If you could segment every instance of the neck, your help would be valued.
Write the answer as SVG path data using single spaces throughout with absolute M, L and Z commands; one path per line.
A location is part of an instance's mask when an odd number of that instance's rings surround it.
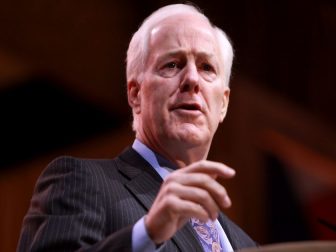
M 179 141 L 168 141 L 163 144 L 159 142 L 151 141 L 147 138 L 145 138 L 138 134 L 136 134 L 137 139 L 138 139 L 147 146 L 165 158 L 173 163 L 178 167 L 181 168 L 191 164 L 197 161 L 206 159 L 210 148 L 210 144 L 195 144 Z
M 184 167 L 198 161 L 207 159 L 208 151 L 209 153 L 209 148 L 205 148 L 202 146 L 196 146 L 184 148 L 176 148 L 176 145 L 170 152 L 171 157 L 172 155 L 173 163 L 174 161 L 179 168 Z

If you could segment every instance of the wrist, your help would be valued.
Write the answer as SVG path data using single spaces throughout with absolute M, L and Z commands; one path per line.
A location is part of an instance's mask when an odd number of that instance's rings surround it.
M 146 230 L 147 233 L 149 237 L 154 243 L 156 247 L 157 248 L 161 246 L 164 242 L 164 241 L 157 238 L 156 235 L 157 233 L 153 227 L 150 217 L 149 219 L 147 214 L 144 218 L 144 222 Z

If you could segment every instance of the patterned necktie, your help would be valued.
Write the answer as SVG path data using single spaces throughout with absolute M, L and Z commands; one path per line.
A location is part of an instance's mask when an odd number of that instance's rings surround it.
M 200 241 L 202 245 L 205 252 L 220 252 L 224 251 L 220 243 L 220 239 L 218 231 L 216 225 L 216 223 L 210 220 L 204 223 L 197 219 L 193 218 L 191 218 L 191 224 L 194 229 L 197 233 Z

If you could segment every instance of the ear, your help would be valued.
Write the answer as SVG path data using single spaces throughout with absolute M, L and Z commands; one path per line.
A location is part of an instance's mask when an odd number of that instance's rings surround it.
M 139 114 L 141 111 L 141 97 L 140 93 L 141 89 L 141 85 L 136 81 L 133 80 L 127 83 L 127 90 L 128 102 L 134 113 Z
M 220 122 L 224 122 L 223 121 L 226 115 L 229 102 L 230 89 L 229 87 L 225 87 L 222 99 L 222 105 L 220 113 Z

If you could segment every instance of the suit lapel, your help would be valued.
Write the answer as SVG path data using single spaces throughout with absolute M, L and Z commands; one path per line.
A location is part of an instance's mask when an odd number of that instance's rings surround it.
M 162 183 L 162 179 L 156 172 L 152 166 L 146 161 L 136 152 L 132 149 L 128 147 L 119 157 L 124 164 L 118 164 L 118 168 L 120 172 L 127 176 L 129 180 L 125 185 L 128 189 L 147 211 L 149 210 L 152 205 L 154 200 L 160 189 Z M 179 248 L 183 251 L 203 251 L 200 242 L 196 236 L 195 232 L 188 222 L 184 227 L 179 230 L 172 238 L 173 241 L 176 245 Z
M 229 221 L 227 216 L 222 213 L 220 213 L 218 219 L 224 230 L 225 234 L 226 234 L 231 245 L 234 251 L 235 250 L 240 248 L 239 240 L 239 236 L 237 236 L 236 232 L 233 230 L 229 224 Z

